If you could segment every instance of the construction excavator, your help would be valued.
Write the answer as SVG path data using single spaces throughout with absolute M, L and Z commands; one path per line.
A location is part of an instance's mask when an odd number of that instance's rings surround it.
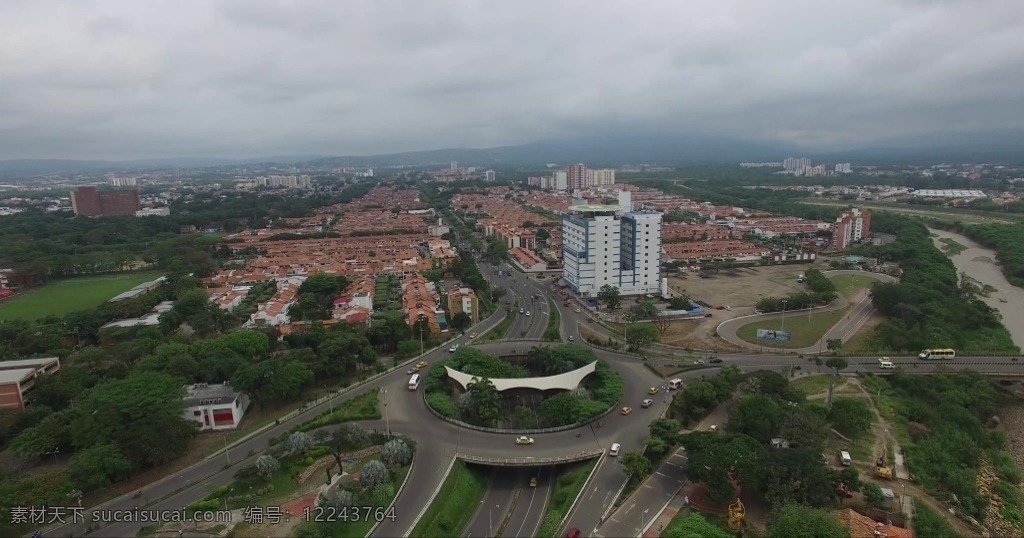
M 886 465 L 887 443 L 883 443 L 882 451 L 882 455 L 877 458 L 874 473 L 876 477 L 888 480 L 893 479 L 893 469 Z

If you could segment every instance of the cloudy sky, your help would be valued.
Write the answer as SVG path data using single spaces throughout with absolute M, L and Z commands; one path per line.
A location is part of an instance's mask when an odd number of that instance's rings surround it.
M 815 148 L 857 147 L 900 135 L 1024 127 L 1024 0 L 780 0 L 394 1 L 154 0 L 94 1 L 0 0 L 0 159 L 27 158 L 115 159 L 190 156 L 249 157 L 288 154 L 365 154 L 449 147 L 484 147 L 593 134 L 652 132 L 679 132 L 792 142 Z

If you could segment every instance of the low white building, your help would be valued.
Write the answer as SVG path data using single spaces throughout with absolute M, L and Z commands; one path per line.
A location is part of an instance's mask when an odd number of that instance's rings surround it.
M 186 392 L 184 417 L 198 423 L 201 431 L 212 431 L 236 428 L 242 419 L 250 401 L 248 396 L 234 390 L 227 382 L 220 384 L 212 384 L 202 383 L 185 386 Z

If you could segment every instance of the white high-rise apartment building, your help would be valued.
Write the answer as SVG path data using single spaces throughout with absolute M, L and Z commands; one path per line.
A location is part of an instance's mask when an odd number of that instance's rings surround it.
M 790 157 L 784 160 L 783 163 L 784 169 L 788 172 L 802 174 L 806 168 L 811 167 L 811 160 L 805 157 L 795 158 Z
M 552 183 L 551 188 L 555 190 L 563 190 L 563 191 L 568 189 L 568 175 L 566 171 L 562 170 L 558 170 L 553 172 L 552 179 Z
M 496 181 L 496 172 L 493 170 L 487 170 L 485 173 L 485 181 L 489 182 L 493 182 Z
M 623 295 L 658 293 L 660 288 L 662 236 L 662 214 L 654 211 L 632 211 L 630 192 L 620 192 L 618 205 L 596 205 L 592 204 L 572 206 L 569 213 L 563 214 L 563 276 L 571 288 L 583 297 L 596 297 L 604 285 L 616 286 Z
M 588 175 L 588 186 L 592 186 L 611 185 L 615 184 L 615 169 L 592 169 L 587 171 Z
M 834 169 L 836 173 L 852 173 L 851 163 L 837 163 Z

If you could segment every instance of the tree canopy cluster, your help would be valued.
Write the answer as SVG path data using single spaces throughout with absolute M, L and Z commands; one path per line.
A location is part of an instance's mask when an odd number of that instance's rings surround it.
M 900 283 L 877 283 L 872 288 L 874 306 L 889 318 L 878 327 L 872 345 L 880 350 L 903 351 L 917 351 L 928 348 L 952 348 L 965 353 L 1004 352 L 1020 352 L 1002 323 L 998 312 L 984 303 L 971 286 L 962 286 L 952 262 L 934 245 L 926 227 L 914 219 L 886 213 L 874 215 L 872 226 L 878 231 L 893 234 L 897 239 L 891 244 L 862 246 L 857 249 L 858 254 L 899 263 L 904 273 Z
M 961 509 L 980 520 L 984 519 L 991 496 L 980 491 L 976 477 L 985 459 L 991 463 L 1000 481 L 994 490 L 1012 492 L 1024 476 L 1006 452 L 1008 448 L 1007 439 L 1001 431 L 986 427 L 986 423 L 1011 401 L 987 379 L 972 371 L 960 371 L 931 376 L 915 376 L 898 372 L 886 380 L 877 380 L 880 389 L 895 400 L 893 408 L 906 423 L 911 443 L 903 445 L 908 467 L 912 469 L 916 479 L 929 488 L 955 494 L 960 501 Z
M 708 484 L 708 500 L 715 503 L 726 503 L 735 497 L 734 482 L 741 482 L 745 488 L 754 488 L 774 506 L 796 503 L 818 508 L 832 507 L 839 498 L 838 489 L 841 483 L 854 490 L 860 486 L 855 472 L 831 470 L 821 458 L 830 428 L 835 428 L 855 438 L 865 434 L 874 416 L 869 407 L 834 405 L 831 410 L 820 404 L 805 401 L 804 395 L 790 386 L 787 379 L 775 372 L 760 371 L 741 378 L 732 373 L 710 384 L 724 392 L 727 387 L 734 387 L 741 395 L 732 410 L 725 433 L 693 433 L 683 437 L 682 442 L 688 452 L 690 477 Z M 775 439 L 785 440 L 782 448 L 772 445 Z

